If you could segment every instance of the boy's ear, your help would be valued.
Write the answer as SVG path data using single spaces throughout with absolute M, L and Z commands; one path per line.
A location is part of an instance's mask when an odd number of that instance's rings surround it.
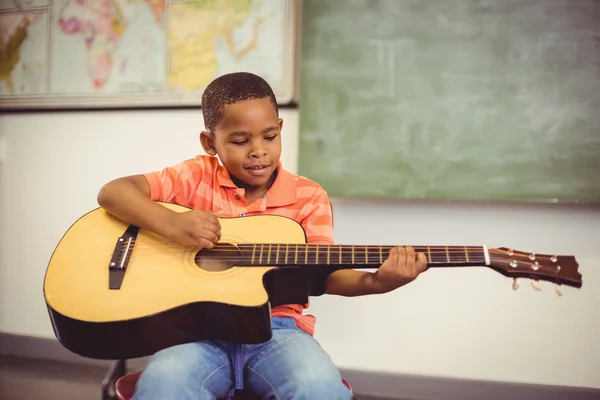
M 214 156 L 217 154 L 216 149 L 214 143 L 214 139 L 213 134 L 206 131 L 202 131 L 200 134 L 200 141 L 203 148 L 205 152 L 209 155 Z

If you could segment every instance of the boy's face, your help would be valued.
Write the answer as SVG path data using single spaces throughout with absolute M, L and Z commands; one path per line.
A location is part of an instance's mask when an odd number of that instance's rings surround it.
M 282 119 L 278 117 L 275 109 L 268 98 L 246 100 L 224 106 L 222 119 L 215 129 L 214 133 L 203 132 L 201 136 L 204 149 L 210 155 L 218 154 L 221 161 L 230 174 L 237 185 L 251 190 L 264 188 L 271 184 L 271 178 L 279 162 L 281 151 L 281 139 Z

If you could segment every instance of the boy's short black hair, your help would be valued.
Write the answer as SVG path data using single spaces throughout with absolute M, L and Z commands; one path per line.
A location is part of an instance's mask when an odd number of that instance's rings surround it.
M 278 108 L 277 101 L 271 87 L 264 79 L 257 75 L 246 72 L 237 72 L 220 76 L 211 82 L 206 88 L 202 97 L 202 109 L 205 127 L 208 131 L 213 132 L 215 128 L 221 120 L 223 116 L 223 106 L 245 100 L 258 99 L 268 97 L 273 105 L 278 116 Z

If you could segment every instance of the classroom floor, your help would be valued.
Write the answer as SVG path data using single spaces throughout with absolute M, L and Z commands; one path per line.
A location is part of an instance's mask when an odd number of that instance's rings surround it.
M 105 368 L 90 366 L 70 364 L 45 360 L 38 360 L 7 356 L 0 356 L 0 400 L 72 400 L 101 399 L 101 382 L 107 372 Z M 385 400 L 369 397 L 357 396 L 358 400 Z
M 63 363 L 43 360 L 37 360 L 8 356 L 0 356 L 0 400 L 45 400 L 49 399 L 66 400 L 101 399 L 101 383 L 106 372 L 104 368 Z

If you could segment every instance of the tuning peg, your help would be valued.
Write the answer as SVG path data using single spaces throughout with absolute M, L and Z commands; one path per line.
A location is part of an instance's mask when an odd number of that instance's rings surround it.
M 556 285 L 555 283 L 555 290 L 558 296 L 561 297 L 563 296 L 562 289 L 561 290 L 561 285 L 557 283 Z
M 534 289 L 538 291 L 541 291 L 542 289 L 540 285 L 538 280 L 533 279 L 532 281 L 531 279 L 531 284 Z
M 513 278 L 513 281 L 512 288 L 514 291 L 518 290 L 519 286 L 518 278 Z

